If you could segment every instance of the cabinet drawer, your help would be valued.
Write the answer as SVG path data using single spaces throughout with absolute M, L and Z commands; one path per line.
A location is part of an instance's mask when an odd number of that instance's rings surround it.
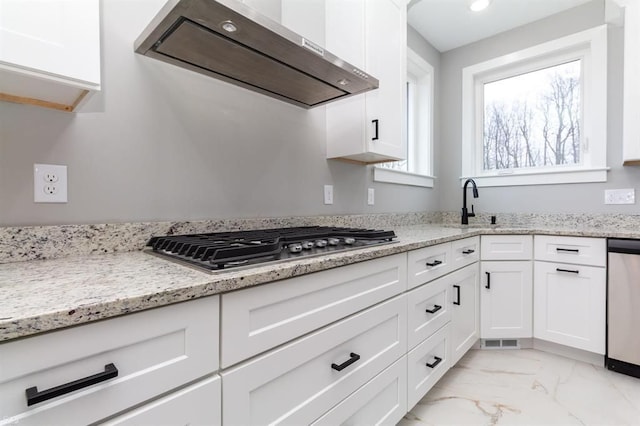
M 451 243 L 445 243 L 408 252 L 408 275 L 409 289 L 423 284 L 441 276 L 451 271 L 453 262 L 452 255 Z
M 285 280 L 222 295 L 221 330 L 221 366 L 225 368 L 281 344 L 396 295 L 406 290 L 407 271 L 406 254 L 402 253 L 365 262 Z
M 313 426 L 356 425 L 396 425 L 402 418 L 407 411 L 407 360 L 404 356 L 361 388 L 340 403 L 311 425 Z
M 408 294 L 408 347 L 412 348 L 435 332 L 451 320 L 451 305 L 449 301 L 451 297 L 449 294 L 452 288 L 452 280 L 448 277 L 443 277 L 412 290 Z
M 490 235 L 481 237 L 481 260 L 531 260 L 533 251 L 533 237 L 530 235 Z
M 326 412 L 406 353 L 406 296 L 402 295 L 359 313 L 251 360 L 222 373 L 223 397 L 223 424 L 234 425 L 275 424 L 308 424 L 317 419 Z
M 593 266 L 606 266 L 606 239 L 602 238 L 572 237 L 556 236 L 535 236 L 535 259 L 554 262 L 569 263 Z
M 126 426 L 149 425 L 221 425 L 221 378 L 216 375 L 168 395 L 125 414 L 100 424 L 106 426 L 122 425 Z
M 39 424 L 88 424 L 102 419 L 213 372 L 218 369 L 218 296 L 213 296 L 71 328 L 0 345 L 0 394 L 2 398 L 0 424 L 19 423 L 24 425 Z M 118 369 L 117 377 L 28 406 L 24 390 L 33 387 L 42 391 L 102 372 L 111 363 Z
M 451 242 L 452 252 L 452 270 L 456 270 L 473 263 L 479 260 L 480 256 L 480 237 L 473 237 Z
M 430 337 L 408 353 L 408 409 L 410 410 L 433 386 L 446 372 L 450 366 L 450 358 L 449 354 L 450 342 L 450 326 L 447 324 Z

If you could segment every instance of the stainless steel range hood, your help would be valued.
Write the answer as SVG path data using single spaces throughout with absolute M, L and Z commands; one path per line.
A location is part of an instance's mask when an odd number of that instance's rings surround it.
M 305 108 L 310 108 L 349 96 L 378 88 L 378 80 L 335 56 L 327 51 L 236 0 L 170 0 L 135 42 L 135 52 L 220 79 Z

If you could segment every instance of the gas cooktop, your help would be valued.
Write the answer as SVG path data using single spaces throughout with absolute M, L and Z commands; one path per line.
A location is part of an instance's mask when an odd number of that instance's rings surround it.
M 153 254 L 182 262 L 210 271 L 216 271 L 298 259 L 390 243 L 397 235 L 392 231 L 352 228 L 309 226 L 305 227 L 266 229 L 259 230 L 161 236 L 152 237 L 147 244 Z

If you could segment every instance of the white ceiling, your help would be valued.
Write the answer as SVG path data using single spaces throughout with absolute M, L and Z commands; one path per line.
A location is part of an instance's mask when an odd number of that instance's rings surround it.
M 439 51 L 444 52 L 494 35 L 543 18 L 592 0 L 493 0 L 488 8 L 480 12 L 471 12 L 468 7 L 471 0 L 413 0 L 409 3 L 408 20 L 409 24 L 415 29 Z

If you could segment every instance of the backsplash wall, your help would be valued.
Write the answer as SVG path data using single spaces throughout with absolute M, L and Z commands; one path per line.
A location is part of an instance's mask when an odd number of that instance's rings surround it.
M 224 218 L 298 216 L 398 212 L 434 211 L 438 209 L 435 190 L 372 182 L 372 168 L 325 159 L 325 123 L 324 108 L 304 110 L 234 86 L 134 54 L 133 42 L 166 0 L 110 0 L 102 2 L 102 92 L 93 96 L 82 113 L 71 114 L 29 106 L 0 102 L 0 226 L 127 222 Z M 68 204 L 33 204 L 33 167 L 34 163 L 68 165 L 69 199 Z M 334 184 L 334 205 L 323 205 L 323 184 Z M 365 196 L 369 186 L 376 189 L 376 204 L 368 207 Z

